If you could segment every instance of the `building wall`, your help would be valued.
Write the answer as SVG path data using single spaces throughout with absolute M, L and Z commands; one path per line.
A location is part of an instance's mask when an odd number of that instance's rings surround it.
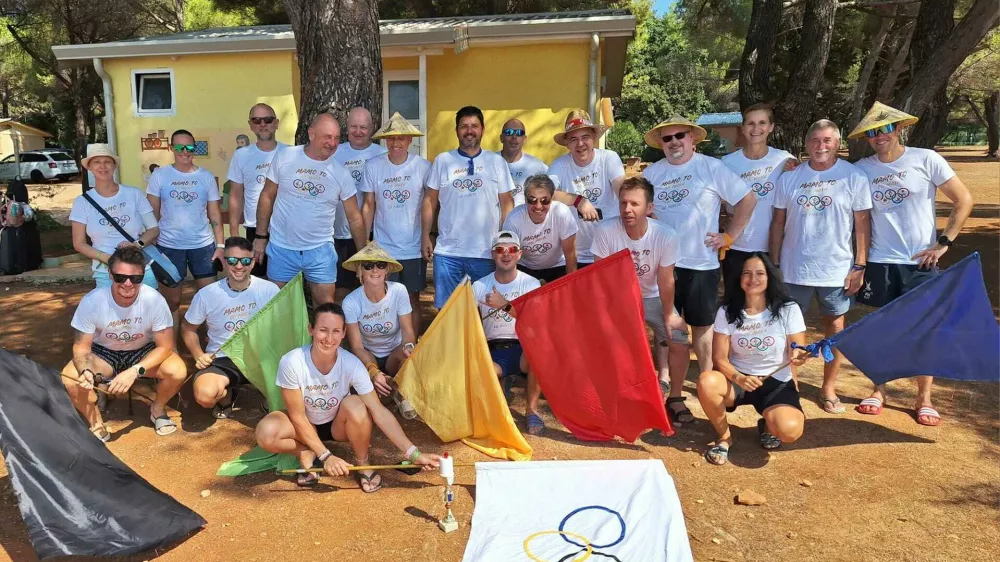
M 20 152 L 41 149 L 45 147 L 45 138 L 40 135 L 22 131 L 10 127 L 0 130 L 0 158 L 4 158 L 15 153 L 15 137 L 17 137 L 18 148 Z

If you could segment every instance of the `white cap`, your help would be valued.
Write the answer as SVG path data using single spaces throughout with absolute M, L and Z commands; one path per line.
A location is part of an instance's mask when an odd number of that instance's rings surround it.
M 493 249 L 501 245 L 517 245 L 520 249 L 520 241 L 517 234 L 508 230 L 502 230 L 494 237 L 492 247 Z

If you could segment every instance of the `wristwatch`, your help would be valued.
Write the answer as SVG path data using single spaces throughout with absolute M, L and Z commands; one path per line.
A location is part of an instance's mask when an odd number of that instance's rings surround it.
M 225 244 L 222 244 L 218 243 L 214 246 L 218 249 L 225 249 Z
M 143 240 L 139 239 L 137 239 L 136 243 L 139 247 L 141 249 L 145 247 L 146 245 L 146 244 Z
M 512 304 L 508 302 L 501 310 L 504 312 L 510 312 L 510 311 L 512 308 Z
M 137 364 L 136 368 L 136 372 L 137 370 L 138 377 L 142 377 L 146 374 L 146 369 L 142 366 Z
M 268 240 L 269 238 L 269 233 L 260 233 L 258 232 L 254 234 L 254 239 L 261 239 Z
M 941 245 L 946 247 L 950 247 L 953 245 L 953 241 L 947 237 L 948 236 L 942 234 L 937 240 L 937 243 Z

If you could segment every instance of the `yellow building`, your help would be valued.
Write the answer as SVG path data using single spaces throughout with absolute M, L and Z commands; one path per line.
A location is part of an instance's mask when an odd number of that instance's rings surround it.
M 0 158 L 20 152 L 45 148 L 45 139 L 54 136 L 43 130 L 6 118 L 8 119 L 0 119 Z
M 382 119 L 398 110 L 428 134 L 412 148 L 427 158 L 455 147 L 454 114 L 461 106 L 474 105 L 483 109 L 486 120 L 485 149 L 499 150 L 499 129 L 507 118 L 517 117 L 525 123 L 529 137 L 524 150 L 549 162 L 565 151 L 551 140 L 571 108 L 585 107 L 599 120 L 605 100 L 621 92 L 627 45 L 635 32 L 635 18 L 623 9 L 582 12 L 382 21 L 383 92 Z M 248 108 L 261 101 L 272 105 L 281 121 L 277 140 L 292 144 L 298 116 L 299 76 L 293 33 L 288 25 L 215 29 L 100 44 L 56 46 L 52 49 L 61 66 L 92 65 L 103 79 L 109 141 L 122 157 L 121 182 L 144 187 L 150 164 L 166 165 L 173 161 L 167 148 L 170 132 L 182 127 L 196 136 L 198 163 L 214 173 L 222 185 L 239 135 L 253 137 L 247 125 Z

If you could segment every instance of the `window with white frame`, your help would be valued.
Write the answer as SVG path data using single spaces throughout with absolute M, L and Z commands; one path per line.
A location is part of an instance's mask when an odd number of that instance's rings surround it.
M 136 116 L 172 116 L 176 114 L 176 105 L 173 69 L 151 69 L 149 70 L 132 70 L 132 92 L 133 108 Z

